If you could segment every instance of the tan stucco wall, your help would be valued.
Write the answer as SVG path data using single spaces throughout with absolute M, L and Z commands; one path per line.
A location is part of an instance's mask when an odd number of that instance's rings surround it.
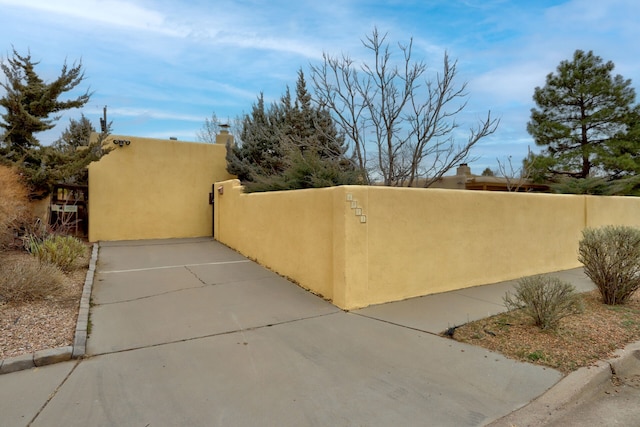
M 610 224 L 640 225 L 640 199 L 560 195 L 403 188 L 347 186 L 324 189 L 253 194 L 242 194 L 238 180 L 216 184 L 224 187 L 224 195 L 216 194 L 216 236 L 222 242 L 278 272 L 295 280 L 302 286 L 324 296 L 343 309 L 352 309 L 368 305 L 517 278 L 524 276 L 578 267 L 577 248 L 583 227 Z
M 586 200 L 586 225 L 589 227 L 599 227 L 611 224 L 621 224 L 640 227 L 640 197 L 623 197 L 619 196 L 615 197 L 589 196 L 585 196 Z
M 538 273 L 577 267 L 576 251 L 580 233 L 584 223 L 583 199 L 577 197 L 555 196 L 550 195 L 444 190 L 382 189 L 370 189 L 368 197 L 368 288 L 352 303 L 357 306 L 400 299 L 501 281 Z
M 216 211 L 215 222 L 217 239 L 263 265 L 274 268 L 277 272 L 298 281 L 302 286 L 330 299 L 332 295 L 332 274 L 333 196 L 332 189 L 308 190 L 247 194 L 243 194 L 238 180 L 215 184 L 224 188 L 222 196 L 216 190 Z
M 195 143 L 112 135 L 105 144 L 116 148 L 89 167 L 89 240 L 127 240 L 207 236 L 212 234 L 212 208 L 208 201 L 208 195 L 214 182 L 234 178 L 226 172 L 225 145 Z M 130 140 L 130 145 L 116 146 L 110 142 L 114 140 Z

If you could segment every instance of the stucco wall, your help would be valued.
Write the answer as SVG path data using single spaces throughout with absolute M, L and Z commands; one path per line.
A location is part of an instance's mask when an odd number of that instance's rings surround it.
M 584 223 L 583 200 L 579 197 L 493 192 L 375 188 L 368 191 L 368 288 L 352 303 L 359 306 L 506 280 L 533 274 L 577 267 L 576 253 L 580 232 Z
M 622 224 L 636 227 L 640 227 L 640 197 L 619 197 L 585 196 L 586 202 L 585 208 L 586 210 L 586 225 L 589 227 L 598 227 L 611 224 Z
M 352 309 L 374 304 L 516 278 L 529 275 L 578 267 L 577 254 L 578 243 L 583 227 L 610 224 L 640 225 L 640 198 L 604 197 L 405 188 L 347 186 L 324 189 L 253 194 L 243 194 L 237 180 L 217 184 L 224 188 L 222 195 L 216 193 L 216 236 L 222 242 L 278 272 L 291 278 L 304 287 L 324 296 L 341 308 Z
M 263 265 L 274 268 L 277 272 L 298 281 L 302 286 L 330 299 L 332 295 L 332 279 L 333 193 L 331 189 L 310 190 L 244 194 L 238 180 L 215 184 L 224 188 L 222 196 L 217 190 L 215 203 L 222 206 L 216 208 L 215 224 L 217 240 L 230 246 Z
M 212 208 L 208 201 L 208 195 L 214 182 L 234 178 L 226 172 L 225 145 L 195 143 L 112 135 L 105 144 L 116 147 L 109 154 L 89 166 L 89 240 L 127 240 L 207 236 L 212 234 Z M 130 141 L 129 145 L 113 145 L 112 140 Z

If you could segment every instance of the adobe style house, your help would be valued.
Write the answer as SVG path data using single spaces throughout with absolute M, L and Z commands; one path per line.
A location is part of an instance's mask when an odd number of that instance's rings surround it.
M 432 188 L 457 189 L 492 191 L 533 192 L 549 192 L 549 186 L 545 184 L 536 184 L 524 178 L 510 178 L 490 176 L 485 176 L 472 174 L 471 169 L 465 162 L 457 167 L 455 175 L 448 176 L 444 176 L 429 187 Z

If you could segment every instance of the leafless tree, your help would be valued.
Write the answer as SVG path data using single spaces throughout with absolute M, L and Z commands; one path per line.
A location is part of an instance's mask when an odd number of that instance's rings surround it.
M 237 117 L 232 120 L 228 119 L 225 121 L 220 120 L 217 116 L 215 112 L 213 112 L 210 118 L 206 118 L 200 130 L 196 132 L 196 138 L 198 142 L 201 142 L 215 144 L 217 136 L 222 131 L 220 130 L 227 129 L 237 140 L 242 128 L 242 119 Z
M 199 142 L 202 142 L 214 144 L 216 141 L 216 137 L 219 133 L 221 123 L 217 116 L 215 112 L 213 112 L 211 118 L 205 118 L 205 122 L 200 130 L 196 132 L 196 137 Z
M 508 156 L 505 162 L 497 158 L 498 168 L 498 175 L 504 178 L 506 183 L 507 189 L 510 192 L 516 192 L 520 191 L 524 184 L 528 183 L 531 179 L 532 173 L 531 167 L 525 161 L 521 167 L 517 168 L 514 167 L 512 161 L 512 156 Z M 527 158 L 531 158 L 531 152 L 528 147 L 528 154 Z
M 414 186 L 418 184 L 428 187 L 458 163 L 468 162 L 471 148 L 482 138 L 495 132 L 499 122 L 488 113 L 486 118 L 470 131 L 467 141 L 461 144 L 455 143 L 454 134 L 458 126 L 454 117 L 466 107 L 466 83 L 456 87 L 454 83 L 457 72 L 457 61 L 451 62 L 445 52 L 442 73 L 437 74 L 435 80 L 426 79 L 427 67 L 423 61 L 412 60 L 413 38 L 406 44 L 397 44 L 403 60 L 399 63 L 392 61 L 392 52 L 386 40 L 387 34 L 381 35 L 375 27 L 371 34 L 362 41 L 364 47 L 374 55 L 373 64 L 363 63 L 359 65 L 345 53 L 336 58 L 324 53 L 322 65 L 311 66 L 312 76 L 317 102 L 331 111 L 338 126 L 348 138 L 356 164 L 363 170 L 372 172 L 381 176 L 385 185 L 396 186 Z M 367 157 L 367 147 L 376 147 L 372 157 Z

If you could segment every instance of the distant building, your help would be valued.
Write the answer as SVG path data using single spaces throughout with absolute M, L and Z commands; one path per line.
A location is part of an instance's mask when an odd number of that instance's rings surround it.
M 442 177 L 430 186 L 430 188 L 461 189 L 472 190 L 526 192 L 550 192 L 549 185 L 534 183 L 527 179 L 521 178 L 510 178 L 490 176 L 485 176 L 472 174 L 471 169 L 465 162 L 457 167 L 455 175 Z

